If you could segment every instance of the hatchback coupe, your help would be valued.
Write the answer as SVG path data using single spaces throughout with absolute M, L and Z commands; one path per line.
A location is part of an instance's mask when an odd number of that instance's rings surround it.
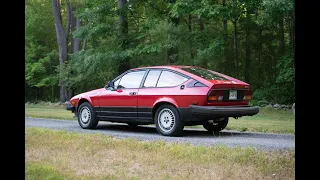
M 72 111 L 77 116 L 79 125 L 85 129 L 95 129 L 99 121 L 105 121 L 122 123 L 126 123 L 130 126 L 134 127 L 140 125 L 155 124 L 157 131 L 164 136 L 179 136 L 183 131 L 184 126 L 201 125 L 208 131 L 218 132 L 224 129 L 228 123 L 229 117 L 238 118 L 244 116 L 251 116 L 256 114 L 260 111 L 258 107 L 248 106 L 252 96 L 252 90 L 250 85 L 237 79 L 228 76 L 214 71 L 198 67 L 190 66 L 153 66 L 151 67 L 146 67 L 130 69 L 107 83 L 105 87 L 76 95 L 70 99 L 70 102 L 66 104 L 66 109 Z

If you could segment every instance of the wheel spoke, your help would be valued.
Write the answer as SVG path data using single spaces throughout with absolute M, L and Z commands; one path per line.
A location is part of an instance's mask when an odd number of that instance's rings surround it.
M 175 117 L 173 112 L 171 112 L 173 111 L 167 108 L 162 109 L 159 113 L 158 118 L 158 123 L 161 130 L 166 132 L 170 131 L 174 127 L 175 121 Z
M 91 118 L 91 114 L 89 108 L 87 107 L 83 107 L 80 112 L 80 118 L 81 116 L 80 120 L 84 123 L 86 123 L 84 124 L 88 123 Z

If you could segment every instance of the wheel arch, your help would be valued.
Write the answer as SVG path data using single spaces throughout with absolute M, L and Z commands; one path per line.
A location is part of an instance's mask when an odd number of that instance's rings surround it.
M 77 106 L 79 110 L 80 105 L 85 102 L 87 102 L 91 104 L 92 106 L 92 102 L 89 98 L 89 100 L 86 98 L 80 98 L 78 102 L 78 105 Z
M 162 99 L 164 100 L 160 100 L 155 103 L 154 104 L 152 110 L 152 115 L 153 121 L 157 110 L 161 105 L 165 105 L 166 104 L 174 106 L 176 109 L 178 106 L 174 100 L 170 99 Z M 179 111 L 178 112 L 179 114 Z

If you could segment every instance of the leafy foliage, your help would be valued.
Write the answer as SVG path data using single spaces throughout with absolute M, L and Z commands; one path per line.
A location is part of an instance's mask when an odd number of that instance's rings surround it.
M 131 67 L 136 67 L 169 64 L 167 57 L 169 48 L 176 47 L 179 59 L 175 64 L 188 65 L 195 65 L 212 69 L 250 83 L 254 90 L 253 99 L 281 103 L 293 103 L 295 99 L 295 71 L 291 36 L 293 36 L 294 2 L 290 0 L 243 0 L 231 1 L 203 0 L 199 1 L 187 0 L 177 0 L 173 3 L 160 0 L 128 0 L 126 6 L 128 22 L 128 32 L 126 39 L 128 44 L 126 49 L 121 48 L 118 21 L 119 12 L 117 1 L 109 0 L 85 0 L 77 2 L 69 1 L 77 4 L 76 16 L 81 19 L 81 28 L 72 33 L 73 37 L 81 39 L 81 51 L 69 55 L 69 60 L 63 67 L 63 73 L 59 75 L 57 68 L 58 63 L 57 47 L 51 5 L 50 1 L 38 0 L 26 0 L 26 89 L 43 89 L 38 94 L 48 93 L 47 90 L 58 89 L 58 76 L 62 77 L 67 88 L 73 89 L 75 94 L 103 86 L 119 74 L 118 70 L 120 63 L 129 58 Z M 31 93 L 27 97 L 35 100 L 35 94 Z M 178 19 L 178 23 L 173 23 L 172 18 Z M 56 99 L 59 94 L 54 91 L 54 95 Z M 235 43 L 237 47 L 237 54 L 235 54 Z M 64 16 L 63 22 L 67 21 Z

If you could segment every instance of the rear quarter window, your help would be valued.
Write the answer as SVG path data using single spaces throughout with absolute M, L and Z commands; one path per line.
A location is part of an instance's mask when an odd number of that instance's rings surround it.
M 189 79 L 178 74 L 168 71 L 162 71 L 162 72 L 159 78 L 157 85 L 157 87 L 170 87 L 177 86 L 187 81 Z

